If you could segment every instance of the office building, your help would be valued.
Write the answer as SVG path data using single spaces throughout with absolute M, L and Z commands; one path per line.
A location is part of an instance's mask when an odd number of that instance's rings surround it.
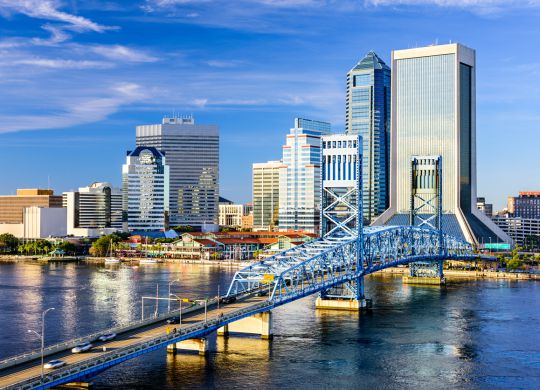
M 390 68 L 371 50 L 367 55 L 350 70 L 347 76 L 346 123 L 346 133 L 350 135 L 361 135 L 363 140 L 362 157 L 362 170 L 363 206 L 365 223 L 370 223 L 388 208 L 389 171 L 390 149 L 390 109 L 391 73 Z
M 319 229 L 320 207 L 320 149 L 321 137 L 331 132 L 331 127 L 329 123 L 300 118 L 295 118 L 295 125 L 287 136 L 286 143 L 283 147 L 283 161 L 280 172 L 279 207 L 279 227 L 280 231 L 299 230 L 313 233 L 317 233 Z
M 54 207 L 56 208 L 32 206 L 24 208 L 23 239 L 41 239 L 51 237 L 65 237 L 67 233 L 66 225 L 67 209 L 62 207 Z
M 268 230 L 272 231 L 278 229 L 279 205 L 279 192 L 280 182 L 279 184 L 280 170 L 283 165 L 281 161 L 271 161 L 264 163 L 254 163 L 252 171 L 252 188 L 253 210 L 253 230 Z
M 483 197 L 479 197 L 478 196 L 476 205 L 478 210 L 479 210 L 487 216 L 487 217 L 492 218 L 493 216 L 493 204 L 486 203 L 485 198 Z
M 460 44 L 448 44 L 436 46 L 394 51 L 392 55 L 391 156 L 390 208 L 377 219 L 376 224 L 400 225 L 409 223 L 412 188 L 412 162 L 416 156 L 432 156 L 441 161 L 442 179 L 442 229 L 446 232 L 475 244 L 482 242 L 511 241 L 510 237 L 499 228 L 486 216 L 476 208 L 476 114 L 475 51 Z
M 53 190 L 47 189 L 17 189 L 16 195 L 0 196 L 0 224 L 22 224 L 24 218 L 23 213 L 25 208 L 33 206 L 48 208 L 58 208 L 62 207 L 62 197 L 54 194 Z
M 219 204 L 219 223 L 220 227 L 240 228 L 242 225 L 242 218 L 244 215 L 244 206 L 241 204 Z
M 63 195 L 63 205 L 67 210 L 67 234 L 79 237 L 96 237 L 112 233 L 123 229 L 122 212 L 122 190 L 113 187 L 110 183 L 102 182 L 96 182 L 86 187 L 82 187 L 77 191 L 65 192 Z
M 536 244 L 540 238 L 540 219 L 536 218 L 529 218 L 515 217 L 507 214 L 505 215 L 498 215 L 493 217 L 493 222 L 507 234 L 509 235 L 516 245 L 529 248 L 533 242 L 534 244 L 533 250 L 537 250 L 539 249 Z
M 508 197 L 508 212 L 514 217 L 529 219 L 540 219 L 540 192 L 536 191 L 524 191 L 520 192 L 518 197 Z
M 126 164 L 123 165 L 122 173 L 123 187 L 123 207 L 125 228 L 130 231 L 165 231 L 168 227 L 169 201 L 169 168 L 166 163 L 165 154 L 153 147 L 138 146 L 135 150 L 127 152 Z
M 162 124 L 136 126 L 136 146 L 152 146 L 164 153 L 167 157 L 167 164 L 170 168 L 170 191 L 169 198 L 171 226 L 187 225 L 202 230 L 216 230 L 218 225 L 219 173 L 219 130 L 217 126 L 196 124 L 193 117 L 164 117 Z

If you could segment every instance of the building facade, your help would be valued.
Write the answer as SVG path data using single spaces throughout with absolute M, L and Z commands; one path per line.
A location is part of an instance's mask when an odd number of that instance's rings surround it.
M 169 201 L 169 168 L 166 163 L 165 154 L 153 147 L 138 146 L 135 150 L 127 152 L 126 164 L 123 165 L 122 174 L 123 186 L 122 190 L 123 198 L 123 217 L 125 230 L 134 231 L 162 231 L 168 229 Z
M 281 161 L 271 161 L 264 163 L 254 163 L 252 169 L 252 188 L 253 210 L 253 230 L 275 230 L 278 228 L 279 210 L 280 170 L 283 165 Z
M 67 209 L 57 207 L 53 208 L 32 206 L 24 209 L 24 228 L 23 239 L 40 239 L 51 237 L 64 237 L 67 233 L 66 225 Z
M 500 215 L 493 217 L 493 222 L 511 237 L 515 244 L 525 247 L 529 247 L 531 242 L 531 241 L 536 243 L 540 238 L 540 219 L 536 218 L 529 218 L 515 217 L 508 215 Z M 537 245 L 534 249 L 538 249 Z
M 295 125 L 287 136 L 286 145 L 283 146 L 283 163 L 280 170 L 279 208 L 279 227 L 280 231 L 299 230 L 317 233 L 319 229 L 320 205 L 320 151 L 321 137 L 331 131 L 330 123 L 300 118 L 295 118 Z
M 375 225 L 385 224 L 398 225 L 407 224 L 410 210 L 411 186 L 411 160 L 415 155 L 440 156 L 442 163 L 442 230 L 477 245 L 481 242 L 498 241 L 511 242 L 511 238 L 476 208 L 476 126 L 475 51 L 459 44 L 448 44 L 392 52 L 391 153 L 390 208 L 378 218 Z
M 54 195 L 53 190 L 47 189 L 17 189 L 16 195 L 0 196 L 0 224 L 22 224 L 24 217 L 24 208 L 34 206 L 48 208 L 58 208 L 62 207 L 62 196 Z
M 244 215 L 244 205 L 240 204 L 219 204 L 219 225 L 222 227 L 240 228 L 242 225 L 242 218 Z
M 479 197 L 478 196 L 476 205 L 478 209 L 479 210 L 488 217 L 491 218 L 493 217 L 493 204 L 487 203 L 484 197 Z
M 63 206 L 67 208 L 67 234 L 80 237 L 97 237 L 103 235 L 112 233 L 123 229 L 123 224 L 122 213 L 123 209 L 122 202 L 122 190 L 113 187 L 110 183 L 102 182 L 96 182 L 86 187 L 82 187 L 77 191 L 67 192 L 63 193 Z
M 513 217 L 516 217 L 528 219 L 540 219 L 540 192 L 536 191 L 524 191 L 519 193 L 519 197 L 509 197 L 508 208 L 508 212 L 512 214 Z
M 194 117 L 165 117 L 161 124 L 136 126 L 136 146 L 152 146 L 164 153 L 167 157 L 167 163 L 170 168 L 170 189 L 169 198 L 171 226 L 187 225 L 204 230 L 216 230 L 218 225 L 219 173 L 219 126 L 195 124 Z
M 362 155 L 363 164 L 362 168 L 363 206 L 365 223 L 370 223 L 388 208 L 390 149 L 390 113 L 391 69 L 371 50 L 347 75 L 346 126 L 346 133 L 352 135 L 361 135 L 363 142 Z

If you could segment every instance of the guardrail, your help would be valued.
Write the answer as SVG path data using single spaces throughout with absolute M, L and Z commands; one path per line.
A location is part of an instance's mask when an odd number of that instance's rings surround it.
M 122 334 L 138 328 L 149 326 L 175 316 L 179 314 L 179 309 L 175 309 L 168 313 L 147 319 L 143 320 L 139 320 L 127 325 L 110 328 L 87 335 L 48 346 L 44 350 L 44 357 L 49 356 L 62 351 L 70 349 L 83 342 L 91 342 L 96 340 L 103 334 L 111 333 Z M 0 370 L 14 366 L 41 358 L 41 349 L 37 349 L 30 352 L 8 358 L 4 360 L 0 361 Z M 204 304 L 195 304 L 182 310 L 182 314 L 187 314 L 202 308 L 203 310 Z M 208 308 L 218 301 L 215 297 L 207 301 Z
M 112 351 L 98 356 L 90 360 L 68 366 L 64 369 L 59 369 L 45 375 L 42 381 L 39 377 L 21 381 L 5 387 L 5 390 L 42 388 L 43 389 L 65 383 L 98 370 L 103 366 L 108 367 L 121 362 L 130 358 L 162 347 L 166 345 L 187 339 L 208 334 L 220 327 L 240 319 L 254 314 L 261 311 L 270 310 L 273 303 L 269 301 L 264 301 L 245 308 L 239 309 L 222 316 L 216 316 L 206 322 L 201 322 L 182 328 L 176 333 L 165 334 L 151 338 L 139 343 Z

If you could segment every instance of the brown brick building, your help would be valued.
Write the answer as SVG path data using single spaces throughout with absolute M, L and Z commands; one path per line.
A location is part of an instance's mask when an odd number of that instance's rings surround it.
M 54 195 L 53 190 L 43 189 L 17 189 L 16 195 L 0 196 L 0 223 L 10 223 L 19 224 L 23 223 L 23 211 L 25 207 L 35 206 L 49 208 L 53 208 L 62 207 L 62 196 Z

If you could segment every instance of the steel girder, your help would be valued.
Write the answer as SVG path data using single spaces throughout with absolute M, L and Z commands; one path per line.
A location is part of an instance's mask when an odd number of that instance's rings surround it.
M 228 291 L 228 295 L 234 295 L 245 292 L 259 290 L 263 293 L 268 292 L 270 300 L 276 303 L 328 289 L 382 269 L 402 264 L 407 264 L 415 261 L 436 262 L 446 259 L 471 259 L 475 258 L 471 245 L 454 237 L 443 235 L 442 248 L 440 244 L 440 231 L 410 226 L 388 226 L 386 227 L 367 227 L 363 229 L 361 248 L 361 264 L 357 268 L 357 253 L 358 237 L 324 237 L 285 251 L 240 270 L 235 275 Z

